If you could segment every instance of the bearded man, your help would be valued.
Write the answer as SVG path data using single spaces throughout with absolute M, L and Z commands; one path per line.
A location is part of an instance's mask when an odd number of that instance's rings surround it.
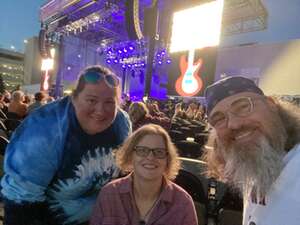
M 203 158 L 207 163 L 209 175 L 229 184 L 241 192 L 244 202 L 243 225 L 298 225 L 300 220 L 300 181 L 299 177 L 300 167 L 300 108 L 291 104 L 282 102 L 270 97 L 265 96 L 263 92 L 252 80 L 242 77 L 227 77 L 207 87 L 205 94 L 207 105 L 207 112 L 208 120 L 212 128 Z

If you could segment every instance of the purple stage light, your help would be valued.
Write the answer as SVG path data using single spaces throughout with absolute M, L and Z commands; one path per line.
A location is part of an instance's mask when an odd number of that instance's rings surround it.
M 162 61 L 158 61 L 158 64 L 161 65 L 162 65 Z
M 122 68 L 124 68 L 125 70 L 126 66 L 125 63 L 124 65 L 123 63 Z
M 171 59 L 167 59 L 166 62 L 168 64 L 170 64 L 171 63 Z
M 114 59 L 114 63 L 118 64 L 116 63 L 118 63 L 118 59 Z
M 126 65 L 130 68 L 133 66 L 130 64 Z
M 134 50 L 134 47 L 133 46 L 129 46 L 129 50 L 132 51 Z
M 101 47 L 98 47 L 96 50 L 96 52 L 100 53 L 102 51 Z
M 106 61 L 107 64 L 110 64 L 111 62 L 110 58 L 109 60 L 108 58 Z
M 123 48 L 123 52 L 126 53 L 127 53 L 127 49 L 125 48 Z
M 155 56 L 160 57 L 161 57 L 161 55 L 159 53 Z
M 122 52 L 123 51 L 119 49 L 118 52 L 119 53 L 121 54 Z
M 161 53 L 161 54 L 163 57 L 166 53 L 164 49 Z

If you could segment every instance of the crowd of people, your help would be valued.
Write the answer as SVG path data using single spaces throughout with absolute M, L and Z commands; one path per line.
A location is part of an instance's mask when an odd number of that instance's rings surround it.
M 23 119 L 33 110 L 54 100 L 54 98 L 50 96 L 46 93 L 41 91 L 35 92 L 34 96 L 30 94 L 26 94 L 21 90 L 15 90 L 11 92 L 5 90 L 4 93 L 0 93 L 0 108 L 3 113 L 9 118 L 22 120 Z
M 197 142 L 196 148 L 203 152 L 199 156 L 207 165 L 207 175 L 227 184 L 239 192 L 244 201 L 243 225 L 297 225 L 299 220 L 300 199 L 298 195 L 300 185 L 296 175 L 300 166 L 300 108 L 267 96 L 254 82 L 244 77 L 227 77 L 207 87 L 205 94 L 205 105 L 193 100 L 186 102 L 170 100 L 163 102 L 148 99 L 144 101 L 132 102 L 128 96 L 121 97 L 119 78 L 110 70 L 102 66 L 92 66 L 84 69 L 79 75 L 76 87 L 71 96 L 67 96 L 50 104 L 44 104 L 44 94 L 39 92 L 35 96 L 35 103 L 28 106 L 21 91 L 13 92 L 9 106 L 2 95 L 1 106 L 7 106 L 7 113 L 17 111 L 23 120 L 12 136 L 5 152 L 4 173 L 1 182 L 1 190 L 5 210 L 4 225 L 52 225 L 67 224 L 86 225 L 119 224 L 142 225 L 150 224 L 191 225 L 198 225 L 197 213 L 191 195 L 173 182 L 182 166 L 179 159 L 181 142 Z M 198 135 L 204 135 L 209 137 L 205 146 L 206 138 L 199 141 Z

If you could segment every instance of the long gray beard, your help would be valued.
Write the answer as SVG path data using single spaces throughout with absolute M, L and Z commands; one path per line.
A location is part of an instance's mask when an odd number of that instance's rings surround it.
M 225 177 L 229 178 L 229 182 L 236 188 L 240 190 L 244 197 L 249 197 L 253 189 L 255 190 L 258 198 L 265 196 L 270 189 L 272 185 L 278 177 L 283 167 L 284 149 L 275 149 L 270 145 L 268 139 L 262 136 L 259 140 L 250 145 L 244 146 L 237 146 L 227 149 L 226 159 L 226 163 L 224 171 L 225 173 Z

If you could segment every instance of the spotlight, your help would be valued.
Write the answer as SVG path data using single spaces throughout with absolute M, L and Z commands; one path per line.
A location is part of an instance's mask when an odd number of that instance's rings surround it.
M 111 62 L 110 58 L 109 60 L 108 58 L 106 61 L 107 64 L 110 64 Z
M 118 63 L 118 59 L 114 59 L 114 63 L 118 64 L 116 63 Z
M 134 47 L 133 46 L 129 46 L 129 50 L 132 51 L 134 50 Z
M 168 64 L 170 64 L 171 63 L 171 59 L 167 59 L 166 62 Z

